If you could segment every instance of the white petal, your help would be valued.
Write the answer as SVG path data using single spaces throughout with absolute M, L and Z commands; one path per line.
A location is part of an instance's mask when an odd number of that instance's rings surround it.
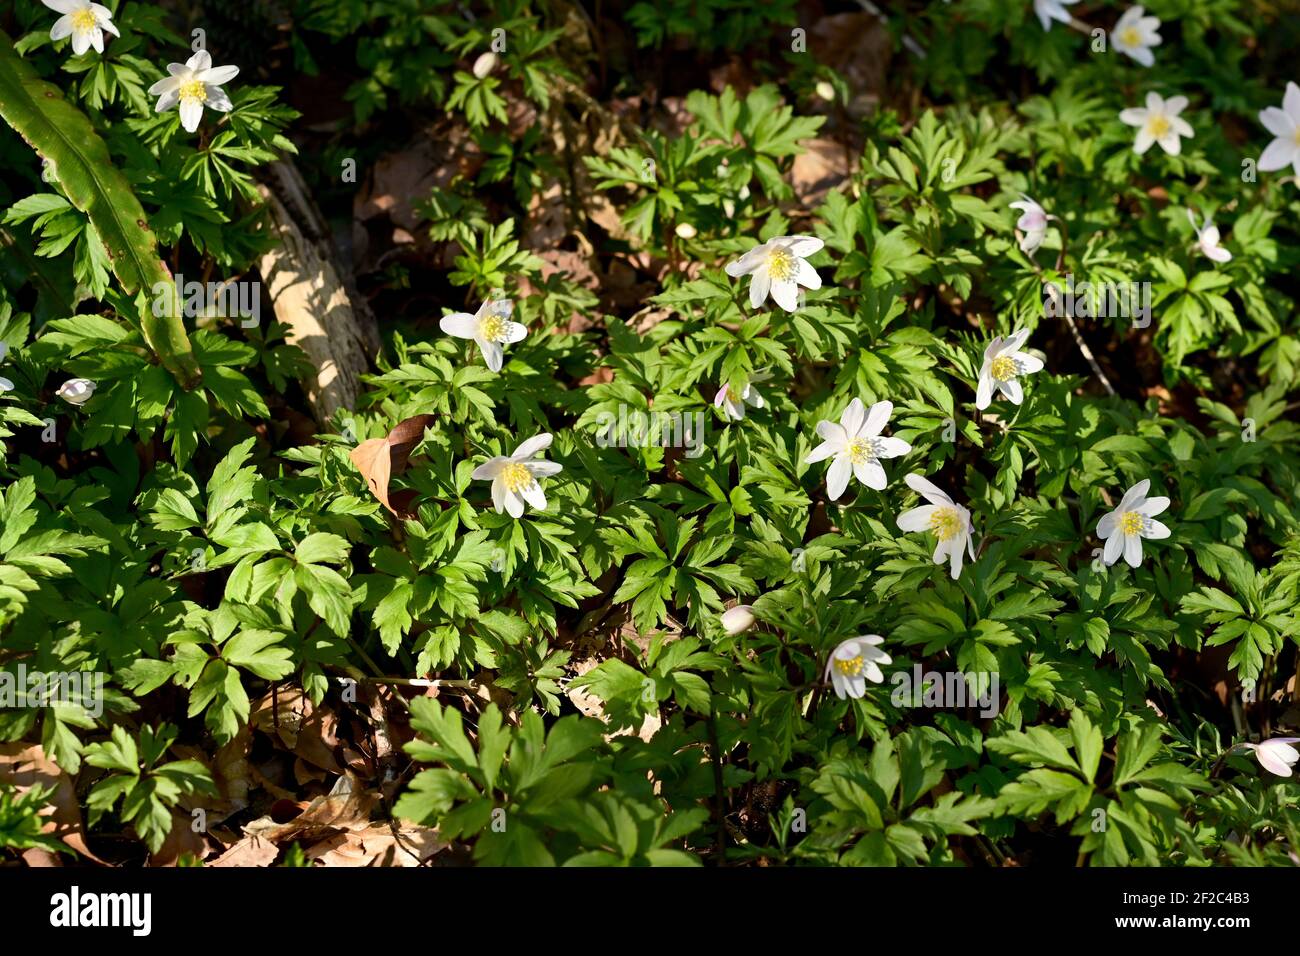
M 985 410 L 991 403 L 994 384 L 987 362 L 980 373 L 977 387 L 976 400 L 976 409 Z
M 1028 353 L 1016 353 L 1013 357 L 1018 365 L 1018 370 L 1020 374 L 1031 374 L 1043 370 L 1044 364 L 1042 359 Z
M 1293 81 L 1289 81 L 1287 85 L 1283 102 L 1283 109 L 1287 113 L 1300 125 L 1300 86 Z
M 211 86 L 218 86 L 227 83 L 239 74 L 240 68 L 234 65 L 228 65 L 219 67 L 210 68 L 196 78 Z
M 810 464 L 822 461 L 838 453 L 843 450 L 844 445 L 830 441 L 824 441 L 812 450 L 804 460 L 804 464 Z
M 74 31 L 72 34 L 72 46 L 73 52 L 77 55 L 82 55 L 91 47 L 91 34 L 87 31 Z
M 1270 748 L 1260 746 L 1256 751 L 1256 756 L 1261 766 L 1278 776 L 1287 777 L 1292 776 L 1292 767 Z
M 803 236 L 799 237 L 784 237 L 793 240 L 787 244 L 788 250 L 798 258 L 805 259 L 810 257 L 821 251 L 825 244 L 822 239 L 815 237 Z
M 783 310 L 793 313 L 797 310 L 799 302 L 799 295 L 798 286 L 794 280 L 778 280 L 771 283 L 771 296 Z
M 878 446 L 878 458 L 893 458 L 902 456 L 907 454 L 912 450 L 912 446 L 907 442 L 899 438 L 882 436 L 877 438 Z
M 518 494 L 507 491 L 505 495 L 505 505 L 507 513 L 513 518 L 517 518 L 521 517 L 525 509 L 525 505 L 524 501 Z
M 233 108 L 233 104 L 228 95 L 221 88 L 210 86 L 206 86 L 207 98 L 205 105 L 209 108 L 219 112 L 230 112 Z
M 751 274 L 750 295 L 750 304 L 752 309 L 759 309 L 766 300 L 771 286 L 770 274 L 765 267 L 760 267 Z
M 868 437 L 878 436 L 888 422 L 893 410 L 892 401 L 884 400 L 873 404 L 866 416 L 865 424 L 859 434 Z
M 866 411 L 860 399 L 854 398 L 841 414 L 840 424 L 849 440 L 862 434 L 862 428 L 867 419 Z
M 1169 507 L 1170 499 L 1165 496 L 1154 496 L 1145 499 L 1141 504 L 1134 508 L 1138 513 L 1149 517 L 1157 515 L 1163 512 Z
M 484 357 L 485 363 L 492 372 L 499 372 L 503 365 L 503 350 L 500 345 L 480 338 L 476 340 Z
M 1014 378 L 1004 382 L 999 383 L 1000 389 L 1012 403 L 1019 405 L 1023 403 L 1024 396 L 1022 387 L 1018 381 Z
M 1260 122 L 1273 136 L 1288 139 L 1293 139 L 1297 123 L 1288 113 L 1278 107 L 1269 107 L 1258 113 Z
M 510 459 L 502 456 L 497 456 L 490 459 L 486 462 L 477 466 L 471 474 L 472 478 L 478 480 L 494 479 L 501 471 L 505 464 L 509 463 Z
M 511 456 L 513 460 L 520 461 L 531 458 L 548 448 L 552 445 L 553 437 L 552 433 L 539 433 L 520 444 Z
M 1260 157 L 1257 164 L 1260 171 L 1269 172 L 1285 168 L 1293 163 L 1300 155 L 1300 145 L 1293 140 L 1286 140 L 1279 138 L 1272 141 Z
M 180 117 L 183 128 L 188 132 L 196 131 L 201 121 L 203 110 L 202 104 L 192 100 L 184 100 L 180 106 Z
M 835 446 L 836 451 L 841 450 L 848 445 L 849 437 L 848 433 L 840 423 L 828 420 L 823 420 L 818 422 L 815 428 L 816 433 L 826 442 Z
M 927 504 L 911 509 L 900 514 L 897 519 L 897 525 L 903 532 L 914 532 L 925 531 L 929 529 L 932 516 L 939 506 Z
M 766 245 L 760 245 L 746 253 L 738 259 L 728 263 L 723 270 L 730 276 L 735 278 L 752 273 L 764 261 L 766 252 Z
M 1118 511 L 1112 511 L 1102 516 L 1098 523 L 1096 531 L 1099 538 L 1104 540 L 1109 538 L 1115 533 L 1118 523 Z
M 196 73 L 210 69 L 212 63 L 210 54 L 205 50 L 199 50 L 194 53 L 185 64 L 192 72 Z
M 1127 125 L 1138 127 L 1144 126 L 1148 115 L 1146 110 L 1141 108 L 1128 108 L 1121 111 L 1119 115 L 1120 120 Z
M 917 473 L 909 473 L 904 479 L 907 486 L 933 503 L 950 505 L 954 504 L 953 500 L 927 478 Z
M 1160 521 L 1153 519 L 1148 519 L 1143 530 L 1143 537 L 1153 540 L 1160 540 L 1168 538 L 1171 533 L 1169 528 Z
M 179 100 L 179 91 L 174 89 L 163 94 L 156 105 L 155 111 L 160 113 L 168 110 L 175 106 Z
M 467 313 L 452 313 L 441 318 L 439 322 L 440 329 L 445 333 L 463 339 L 474 339 L 478 336 L 480 323 L 476 317 Z
M 847 688 L 845 682 L 845 676 L 836 671 L 829 670 L 831 665 L 828 661 L 828 670 L 834 691 L 836 695 L 840 700 L 846 697 Z
M 1123 496 L 1117 510 L 1122 511 L 1131 510 L 1145 499 L 1150 489 L 1150 479 L 1143 479 L 1129 488 Z
M 821 277 L 815 269 L 805 261 L 799 259 L 798 264 L 798 270 L 796 274 L 796 282 L 810 289 L 820 289 L 822 285 Z
M 50 39 L 54 41 L 61 40 L 71 35 L 73 31 L 72 21 L 71 17 L 66 15 L 56 20 L 50 32 Z
M 517 322 L 507 322 L 505 327 L 506 343 L 513 344 L 522 341 L 528 334 L 527 326 Z
M 505 510 L 507 493 L 504 481 L 499 478 L 497 478 L 492 481 L 491 490 L 492 498 L 494 507 L 497 513 L 501 513 Z
M 547 501 L 543 491 L 538 483 L 535 481 L 520 490 L 520 492 L 526 501 L 534 508 L 539 511 L 545 511 L 547 507 Z
M 161 79 L 152 84 L 147 91 L 149 95 L 156 96 L 177 92 L 182 81 L 178 78 L 174 76 L 169 76 Z
M 827 473 L 827 496 L 830 501 L 838 500 L 847 487 L 852 471 L 852 465 L 847 455 L 840 454 L 835 457 Z
M 1111 535 L 1106 541 L 1103 554 L 1103 561 L 1107 566 L 1111 566 L 1118 560 L 1124 549 L 1124 541 L 1126 536 L 1119 533 Z
M 957 580 L 962 569 L 965 552 L 962 546 L 962 542 L 958 540 L 953 543 L 950 559 L 950 575 L 953 580 Z
M 855 474 L 860 482 L 875 490 L 884 490 L 887 485 L 887 476 L 882 466 L 872 458 L 862 462 L 854 467 Z
M 535 459 L 524 462 L 526 468 L 536 477 L 550 477 L 563 471 L 563 465 L 560 463 L 546 460 Z
M 1131 567 L 1136 568 L 1141 564 L 1142 558 L 1142 552 L 1141 537 L 1138 535 L 1124 535 L 1116 537 L 1122 537 L 1124 542 L 1124 559 Z

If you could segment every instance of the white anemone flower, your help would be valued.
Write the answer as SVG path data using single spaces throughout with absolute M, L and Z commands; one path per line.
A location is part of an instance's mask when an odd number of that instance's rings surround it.
M 879 684 L 885 679 L 879 665 L 892 663 L 892 658 L 877 646 L 883 643 L 884 638 L 878 635 L 865 635 L 843 641 L 832 652 L 825 668 L 824 679 L 829 679 L 838 698 L 842 699 L 846 697 L 859 699 L 865 696 L 867 680 Z
M 726 417 L 734 421 L 744 420 L 746 413 L 746 406 L 757 408 L 763 408 L 765 404 L 764 399 L 752 383 L 746 383 L 743 388 L 738 391 L 725 383 L 716 394 L 713 404 L 721 409 Z
M 1149 67 L 1154 66 L 1154 56 L 1151 48 L 1162 44 L 1162 39 L 1158 33 L 1161 22 L 1156 16 L 1144 16 L 1144 8 L 1140 5 L 1130 8 L 1121 16 L 1111 33 L 1111 43 L 1116 50 L 1129 56 L 1144 66 Z
M 1015 226 L 1023 234 L 1019 241 L 1020 250 L 1031 257 L 1041 245 L 1045 238 L 1048 222 L 1052 217 L 1047 214 L 1042 206 L 1022 193 L 1022 201 L 1010 203 L 1011 208 L 1021 210 L 1022 214 Z
M 521 517 L 525 509 L 525 502 L 541 512 L 547 508 L 547 500 L 536 478 L 553 476 L 563 471 L 560 463 L 545 460 L 536 457 L 552 444 L 553 436 L 543 432 L 525 441 L 509 456 L 495 456 L 472 471 L 472 478 L 479 480 L 490 480 L 493 504 L 497 512 L 507 511 L 513 519 Z
M 1051 31 L 1051 21 L 1055 20 L 1068 25 L 1073 17 L 1064 7 L 1078 2 L 1078 0 L 1034 0 L 1034 9 L 1045 31 Z
M 910 443 L 897 438 L 882 436 L 880 432 L 888 422 L 893 406 L 891 401 L 880 401 L 866 409 L 860 399 L 854 398 L 842 414 L 839 423 L 828 420 L 819 421 L 815 431 L 824 440 L 805 457 L 805 463 L 815 463 L 833 456 L 833 461 L 827 472 L 827 494 L 830 501 L 837 501 L 848 486 L 850 477 L 855 475 L 860 482 L 876 490 L 884 490 L 888 481 L 879 460 L 904 455 L 911 451 Z
M 1113 565 L 1122 554 L 1128 564 L 1135 568 L 1140 565 L 1143 555 L 1141 542 L 1143 538 L 1155 540 L 1168 538 L 1171 532 L 1168 527 L 1153 517 L 1168 509 L 1171 500 L 1165 496 L 1147 497 L 1151 481 L 1144 479 L 1128 489 L 1117 507 L 1102 517 L 1097 526 L 1097 535 L 1106 542 L 1103 554 L 1104 563 L 1108 566 Z
M 475 314 L 455 313 L 443 317 L 439 324 L 443 332 L 453 336 L 475 341 L 483 354 L 487 367 L 494 372 L 499 372 L 503 364 L 503 344 L 515 344 L 527 337 L 527 327 L 510 319 L 513 307 L 512 301 L 505 299 L 490 299 L 482 304 Z
M 80 406 L 85 404 L 92 396 L 97 386 L 95 382 L 82 378 L 75 378 L 67 381 L 54 393 L 70 404 Z
M 1039 372 L 1044 366 L 1044 362 L 1037 357 L 1021 351 L 1030 334 L 1028 328 L 1014 331 L 1009 337 L 997 336 L 986 348 L 978 380 L 976 400 L 976 409 L 983 410 L 990 406 L 995 390 L 1017 405 L 1023 403 L 1024 393 L 1017 376 Z
M 953 580 L 959 577 L 966 551 L 974 561 L 973 525 L 968 511 L 921 474 L 912 473 L 905 476 L 905 483 L 930 503 L 911 509 L 898 515 L 897 526 L 904 532 L 933 532 L 938 543 L 932 559 L 940 565 L 947 558 L 950 562 L 950 573 Z
M 1255 752 L 1256 758 L 1262 767 L 1277 776 L 1288 777 L 1292 776 L 1292 769 L 1300 759 L 1300 753 L 1293 744 L 1300 742 L 1300 737 L 1281 737 L 1257 743 L 1247 743 L 1240 745 Z
M 0 377 L 0 393 L 13 390 L 15 386 L 13 382 L 4 377 Z M 0 362 L 3 362 L 7 354 L 9 346 L 6 342 L 0 340 Z
M 1232 253 L 1220 245 L 1220 232 L 1208 215 L 1203 226 L 1197 227 L 1195 213 L 1188 207 L 1187 212 L 1189 220 L 1197 236 L 1196 246 L 1203 255 L 1212 260 L 1219 263 L 1226 263 L 1233 258 Z
M 767 299 L 769 292 L 776 303 L 787 312 L 796 312 L 799 297 L 798 286 L 814 289 L 821 288 L 821 277 L 806 260 L 824 248 L 823 239 L 807 236 L 784 236 L 773 238 L 726 265 L 725 270 L 730 277 L 750 276 L 750 308 L 759 309 Z
M 1282 107 L 1268 107 L 1259 114 L 1260 121 L 1275 138 L 1265 150 L 1257 162 L 1260 171 L 1276 171 L 1292 164 L 1296 175 L 1300 178 L 1300 87 L 1294 82 L 1288 82 Z
M 720 617 L 720 621 L 726 634 L 732 636 L 745 632 L 753 626 L 756 620 L 753 607 L 749 605 L 737 605 L 724 612 Z
M 54 24 L 50 32 L 50 39 L 56 41 L 69 37 L 74 54 L 82 55 L 92 46 L 99 54 L 104 52 L 104 32 L 120 37 L 120 33 L 111 21 L 112 11 L 106 7 L 88 0 L 41 0 L 46 7 L 63 15 Z
M 1125 108 L 1118 116 L 1123 123 L 1138 128 L 1133 149 L 1139 155 L 1143 155 L 1154 144 L 1158 143 L 1167 154 L 1177 156 L 1181 151 L 1181 137 L 1191 138 L 1194 134 L 1192 128 L 1180 115 L 1190 102 L 1186 96 L 1174 96 L 1165 101 L 1158 93 L 1151 92 L 1146 95 L 1145 108 Z
M 234 106 L 221 86 L 238 76 L 239 67 L 232 65 L 213 67 L 210 54 L 205 50 L 199 50 L 185 64 L 170 63 L 167 68 L 169 76 L 154 83 L 148 90 L 149 95 L 159 96 L 155 112 L 163 112 L 178 104 L 182 127 L 189 133 L 197 130 L 205 107 L 221 112 L 229 112 Z

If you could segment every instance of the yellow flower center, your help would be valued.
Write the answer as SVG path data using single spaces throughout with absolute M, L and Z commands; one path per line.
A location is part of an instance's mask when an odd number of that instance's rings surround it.
M 1121 40 L 1124 45 L 1130 47 L 1136 47 L 1140 45 L 1141 37 L 1139 32 L 1136 27 L 1129 26 L 1121 34 Z
M 796 276 L 798 269 L 797 261 L 793 254 L 784 248 L 774 248 L 768 254 L 768 269 L 771 279 L 779 281 L 788 281 Z
M 1300 148 L 1300 125 L 1297 125 L 1294 134 L 1294 140 L 1296 145 Z
M 869 441 L 859 438 L 854 438 L 847 444 L 846 451 L 850 460 L 855 465 L 864 463 L 870 460 L 874 457 L 871 444 Z
M 199 80 L 191 79 L 181 83 L 178 90 L 179 99 L 183 102 L 196 102 L 201 104 L 207 101 L 208 96 L 205 84 Z
M 863 657 L 861 655 L 848 659 L 835 659 L 833 665 L 835 670 L 842 675 L 849 676 L 859 676 L 862 672 L 864 665 Z
M 492 342 L 505 342 L 508 336 L 508 320 L 494 314 L 489 314 L 482 321 L 480 328 L 480 334 L 484 340 Z
M 962 529 L 963 525 L 960 515 L 955 508 L 943 506 L 936 509 L 932 514 L 930 520 L 930 528 L 940 541 L 946 541 L 959 534 Z
M 83 8 L 75 11 L 70 14 L 73 28 L 75 32 L 80 33 L 89 32 L 97 27 L 97 20 L 93 11 L 87 8 Z
M 512 462 L 503 467 L 500 476 L 508 492 L 516 493 L 530 486 L 534 481 L 533 475 L 524 464 Z
M 1000 382 L 1005 382 L 1014 378 L 1017 372 L 1017 366 L 1015 360 L 1005 355 L 1002 355 L 995 358 L 992 362 L 990 368 L 990 373 L 993 378 Z
M 1169 120 L 1161 114 L 1148 118 L 1148 133 L 1157 140 L 1167 135 L 1170 131 L 1172 126 Z
M 1123 514 L 1119 522 L 1121 531 L 1126 535 L 1136 535 L 1141 531 L 1144 525 L 1144 520 L 1142 515 L 1136 512 L 1129 511 Z

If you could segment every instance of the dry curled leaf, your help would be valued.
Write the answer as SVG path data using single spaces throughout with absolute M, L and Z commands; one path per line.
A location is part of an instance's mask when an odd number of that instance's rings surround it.
M 41 746 L 21 743 L 0 743 L 0 782 L 15 787 L 20 795 L 37 784 L 49 792 L 47 799 L 52 809 L 44 814 L 46 821 L 41 830 L 61 840 L 82 856 L 102 865 L 109 865 L 90 851 L 86 843 L 82 821 L 81 806 L 71 777 L 46 756 Z M 57 865 L 48 863 L 33 862 L 41 855 L 32 854 L 28 861 L 28 865 Z
M 386 509 L 402 519 L 415 517 L 411 507 L 416 492 L 408 490 L 399 492 L 390 498 L 389 485 L 392 475 L 401 473 L 405 468 L 411 452 L 423 437 L 424 430 L 433 424 L 435 416 L 425 414 L 406 419 L 394 427 L 385 438 L 368 439 L 350 452 L 350 458 L 367 481 L 370 490 Z

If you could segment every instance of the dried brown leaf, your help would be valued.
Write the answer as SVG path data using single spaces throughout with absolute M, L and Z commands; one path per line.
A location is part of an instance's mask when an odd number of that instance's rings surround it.
M 402 491 L 390 497 L 389 486 L 392 475 L 399 474 L 405 469 L 411 452 L 421 439 L 426 428 L 431 427 L 436 419 L 434 415 L 418 415 L 403 421 L 393 428 L 386 438 L 371 439 L 361 443 L 350 452 L 350 458 L 367 481 L 370 490 L 385 508 L 400 518 L 415 517 L 411 506 L 416 493 L 410 491 Z

